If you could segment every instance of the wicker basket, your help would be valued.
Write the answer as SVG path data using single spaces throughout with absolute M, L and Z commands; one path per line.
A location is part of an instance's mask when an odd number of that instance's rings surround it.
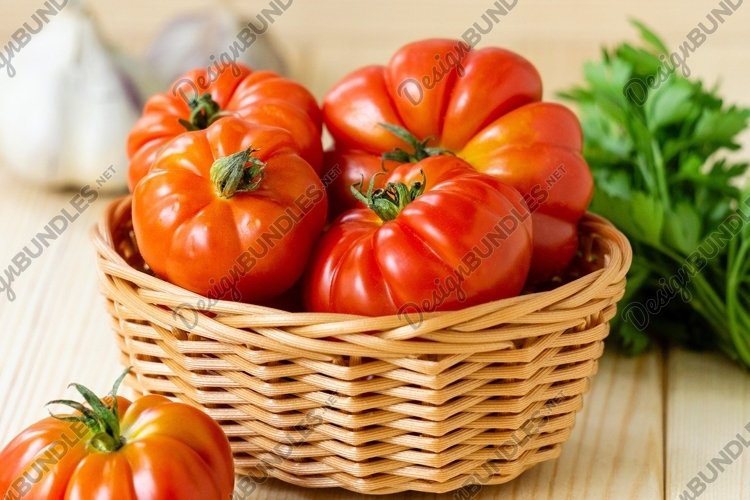
M 480 485 L 505 483 L 537 463 L 557 457 L 572 428 L 590 377 L 594 374 L 617 302 L 622 297 L 632 252 L 626 238 L 603 218 L 587 214 L 581 224 L 581 250 L 577 265 L 578 276 L 552 290 L 479 305 L 459 311 L 427 314 L 422 318 L 374 317 L 313 313 L 291 313 L 266 307 L 223 301 L 215 303 L 148 274 L 134 244 L 129 196 L 111 203 L 94 233 L 99 275 L 124 365 L 133 366 L 128 384 L 140 393 L 161 393 L 203 409 L 222 425 L 232 444 L 237 472 L 264 480 L 269 475 L 304 487 L 341 487 L 362 493 L 383 494 L 405 491 L 443 492 L 463 488 L 468 494 Z M 247 477 L 238 484 L 247 491 L 256 487 Z

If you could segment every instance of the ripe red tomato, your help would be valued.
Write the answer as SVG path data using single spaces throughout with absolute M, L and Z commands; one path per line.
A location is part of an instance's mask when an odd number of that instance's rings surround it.
M 334 165 L 342 169 L 341 181 L 369 177 L 381 169 L 381 155 L 398 149 L 409 149 L 411 145 L 381 125 L 392 124 L 403 128 L 426 145 L 451 151 L 481 172 L 489 174 L 518 189 L 532 208 L 535 238 L 531 274 L 533 282 L 547 279 L 565 269 L 577 250 L 577 224 L 587 208 L 593 193 L 593 180 L 582 154 L 582 132 L 576 116 L 562 105 L 541 102 L 542 86 L 539 74 L 527 60 L 510 51 L 489 47 L 474 51 L 460 41 L 435 39 L 412 43 L 399 50 L 386 66 L 370 66 L 354 71 L 336 84 L 325 97 L 323 109 L 325 123 L 335 140 L 335 151 L 328 156 L 327 169 Z M 341 185 L 333 184 L 329 190 L 332 207 L 352 208 L 357 202 Z
M 85 500 L 100 498 L 123 500 L 135 499 L 168 500 L 174 499 L 225 500 L 231 496 L 234 482 L 234 467 L 230 445 L 220 426 L 204 413 L 189 405 L 173 402 L 160 395 L 145 396 L 132 403 L 123 397 L 99 399 L 85 387 L 77 386 L 88 403 L 88 408 L 75 402 L 57 401 L 52 403 L 67 404 L 79 411 L 75 414 L 61 417 L 48 417 L 30 426 L 9 443 L 0 454 L 0 493 L 4 499 L 24 498 L 30 500 L 54 499 Z M 119 379 L 111 394 L 116 393 Z
M 327 215 L 327 197 L 320 179 L 313 169 L 300 155 L 298 145 L 284 129 L 253 124 L 234 117 L 225 117 L 203 130 L 185 133 L 164 146 L 147 176 L 138 183 L 133 195 L 133 225 L 139 249 L 145 261 L 157 275 L 179 286 L 215 299 L 256 302 L 276 297 L 290 288 L 303 272 L 314 241 L 322 230 Z
M 410 314 L 440 310 L 451 310 L 516 295 L 522 290 L 530 266 L 532 239 L 531 216 L 520 194 L 513 188 L 490 176 L 476 172 L 469 164 L 453 156 L 439 155 L 396 167 L 384 176 L 383 188 L 356 195 L 366 206 L 347 211 L 334 221 L 319 243 L 314 253 L 304 287 L 305 303 L 308 310 L 371 315 Z
M 127 150 L 130 161 L 129 174 L 129 187 L 132 192 L 140 179 L 146 175 L 158 152 L 165 143 L 188 130 L 202 130 L 222 116 L 231 115 L 256 123 L 280 127 L 289 131 L 296 142 L 301 156 L 311 164 L 316 171 L 320 170 L 322 157 L 321 134 L 321 112 L 313 95 L 300 84 L 268 71 L 255 72 L 238 63 L 235 69 L 223 71 L 217 75 L 209 74 L 206 69 L 197 69 L 189 72 L 177 79 L 167 92 L 154 95 L 147 101 L 142 115 L 133 128 L 128 138 Z

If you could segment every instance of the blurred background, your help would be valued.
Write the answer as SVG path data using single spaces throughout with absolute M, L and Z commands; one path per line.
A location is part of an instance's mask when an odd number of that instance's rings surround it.
M 260 69 L 274 69 L 303 82 L 320 100 L 333 83 L 350 71 L 365 64 L 384 63 L 402 44 L 425 37 L 459 37 L 495 3 L 488 0 L 278 0 L 284 14 L 274 18 L 267 31 L 240 58 Z M 174 77 L 190 67 L 210 65 L 209 57 L 232 43 L 243 20 L 253 19 L 262 9 L 274 8 L 274 0 L 226 1 L 184 0 L 154 2 L 145 0 L 57 0 L 65 15 L 76 12 L 78 5 L 84 5 L 87 19 L 92 19 L 97 34 L 82 37 L 84 48 L 90 45 L 89 38 L 97 37 L 107 49 L 117 53 L 116 59 L 132 81 L 126 85 L 136 104 L 127 109 L 115 108 L 107 116 L 121 115 L 122 126 L 114 128 L 107 137 L 102 131 L 101 144 L 107 143 L 107 151 L 122 145 L 122 150 L 108 154 L 124 162 L 124 134 L 140 110 L 140 105 L 151 92 L 165 90 Z M 545 83 L 545 99 L 555 99 L 555 93 L 581 81 L 584 61 L 598 58 L 601 45 L 612 45 L 625 39 L 635 40 L 638 36 L 629 22 L 630 18 L 642 21 L 665 39 L 670 50 L 677 50 L 688 34 L 712 9 L 719 8 L 719 1 L 633 0 L 627 2 L 593 0 L 504 0 L 510 11 L 483 37 L 479 46 L 500 45 L 521 53 L 537 66 Z M 750 52 L 745 50 L 750 36 L 750 15 L 739 0 L 736 13 L 725 18 L 717 30 L 686 61 L 693 75 L 704 78 L 709 85 L 719 83 L 728 100 L 747 105 L 750 96 L 747 91 L 746 68 L 750 66 Z M 40 34 L 34 36 L 13 62 L 20 74 L 10 82 L 18 89 L 32 88 L 42 98 L 47 83 L 23 81 L 23 60 L 40 51 L 43 59 L 50 51 L 39 48 L 45 44 L 59 45 L 66 35 L 50 32 L 63 31 L 60 14 L 51 18 Z M 26 22 L 34 26 L 32 14 L 45 5 L 41 0 L 18 0 L 0 5 L 0 50 L 12 39 L 12 34 Z M 14 153 L 19 138 L 0 137 L 0 161 L 10 153 L 20 157 L 9 163 L 25 164 L 22 153 Z M 67 60 L 74 64 L 76 57 L 91 59 L 91 54 L 77 54 L 80 48 L 61 49 L 62 54 L 50 54 L 51 63 Z M 30 89 L 21 104 L 5 90 L 9 104 L 29 109 Z M 80 186 L 87 180 L 66 174 L 73 186 Z M 0 69 L 0 91 L 7 79 L 6 68 Z M 38 126 L 28 118 L 24 121 L 27 129 Z M 745 146 L 750 144 L 750 133 L 741 138 Z M 122 184 L 118 179 L 111 186 L 117 188 Z M 19 122 L 10 117 L 11 128 Z M 16 130 L 21 138 L 30 134 Z M 55 87 L 56 79 L 50 78 L 49 84 Z M 97 176 L 87 171 L 88 180 Z M 65 98 L 56 95 L 55 103 Z M 88 115 L 95 115 L 96 105 Z
M 289 63 L 290 76 L 300 79 L 319 97 L 341 76 L 362 64 L 384 62 L 400 45 L 424 37 L 457 37 L 495 3 L 488 0 L 387 0 L 369 1 L 347 0 L 283 0 L 290 7 L 270 28 L 268 33 Z M 676 47 L 718 2 L 695 0 L 627 0 L 518 0 L 511 12 L 482 41 L 481 45 L 500 45 L 516 50 L 534 62 L 544 78 L 548 95 L 579 80 L 582 62 L 598 55 L 600 45 L 634 37 L 634 32 L 627 20 L 639 18 L 663 36 L 670 47 Z M 206 9 L 229 8 L 248 18 L 269 5 L 269 0 L 222 1 L 196 0 L 131 0 L 124 2 L 113 0 L 98 0 L 88 2 L 104 37 L 131 56 L 142 56 L 159 31 L 176 16 Z M 750 63 L 750 51 L 746 50 L 750 35 L 750 16 L 741 5 L 736 14 L 728 18 L 700 49 L 690 57 L 690 67 L 695 73 L 713 81 L 720 75 L 726 95 L 746 103 L 748 99 L 743 71 Z M 44 4 L 41 0 L 4 1 L 0 7 L 0 42 L 7 42 L 15 30 Z
M 341 76 L 363 64 L 383 62 L 404 43 L 425 37 L 458 37 L 495 2 L 488 0 L 386 0 L 369 1 L 348 0 L 282 0 L 290 6 L 271 26 L 268 33 L 289 63 L 290 76 L 300 79 L 319 97 Z M 653 28 L 664 37 L 670 47 L 676 48 L 686 36 L 720 2 L 701 0 L 629 0 L 518 0 L 511 12 L 482 40 L 481 45 L 500 45 L 519 52 L 535 63 L 544 78 L 547 96 L 580 80 L 582 62 L 597 56 L 600 45 L 636 37 L 627 19 L 637 18 Z M 270 0 L 221 1 L 197 0 L 131 0 L 124 2 L 113 0 L 98 0 L 88 2 L 105 38 L 132 56 L 143 55 L 161 28 L 180 14 L 208 9 L 227 7 L 248 18 L 269 5 Z M 744 70 L 750 63 L 750 53 L 747 49 L 750 36 L 750 8 L 741 5 L 690 59 L 690 67 L 696 73 L 714 82 L 719 74 L 727 96 L 745 103 L 749 100 Z M 7 42 L 13 32 L 44 4 L 42 0 L 3 1 L 0 10 L 0 42 Z

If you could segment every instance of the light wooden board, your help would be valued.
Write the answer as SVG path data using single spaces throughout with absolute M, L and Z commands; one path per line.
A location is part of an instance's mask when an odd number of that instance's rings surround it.
M 678 498 L 689 482 L 750 420 L 750 377 L 721 357 L 671 350 L 663 359 L 659 351 L 634 360 L 606 353 L 571 438 L 558 461 L 539 466 L 508 485 L 484 488 L 477 498 L 546 499 L 637 499 Z M 97 293 L 92 251 L 87 234 L 108 200 L 100 198 L 13 284 L 18 297 L 12 304 L 0 296 L 0 447 L 30 422 L 45 415 L 44 402 L 70 392 L 64 388 L 69 381 L 81 381 L 104 393 L 120 369 L 101 298 Z M 363 64 L 383 62 L 403 43 L 426 36 L 457 37 L 493 3 L 488 0 L 451 1 L 385 0 L 374 2 L 343 0 L 296 0 L 270 30 L 291 63 L 291 74 L 306 83 L 319 98 L 339 77 Z M 547 97 L 579 80 L 584 60 L 597 56 L 600 44 L 635 37 L 626 19 L 639 17 L 664 35 L 670 48 L 679 45 L 686 35 L 718 2 L 669 0 L 657 3 L 647 0 L 624 2 L 589 0 L 519 0 L 510 15 L 483 40 L 482 45 L 499 44 L 521 52 L 537 65 L 544 78 Z M 727 98 L 748 104 L 750 7 L 744 5 L 690 58 L 692 71 L 712 82 L 721 80 Z M 71 193 L 48 193 L 13 181 L 0 169 L 0 269 L 55 215 L 70 201 Z M 216 5 L 208 0 L 146 1 L 97 0 L 92 7 L 107 37 L 133 56 L 142 53 L 161 24 L 180 11 Z M 750 498 L 750 451 L 745 451 L 699 498 L 723 499 Z M 43 1 L 19 0 L 0 4 L 0 48 Z M 344 490 L 309 491 L 269 480 L 253 499 L 357 498 Z M 269 5 L 266 0 L 226 0 L 247 14 Z M 744 144 L 750 147 L 750 134 L 744 135 Z M 433 498 L 428 495 L 414 495 L 407 498 Z
M 74 396 L 66 386 L 69 381 L 83 382 L 99 392 L 106 392 L 120 369 L 103 302 L 97 291 L 93 250 L 89 242 L 89 231 L 110 199 L 102 196 L 77 220 L 13 283 L 16 300 L 0 299 L 0 317 L 4 323 L 0 335 L 0 442 L 1 447 L 26 425 L 46 415 L 45 402 L 63 395 Z M 657 352 L 635 360 L 605 353 L 573 433 L 559 460 L 534 468 L 510 484 L 483 488 L 477 499 L 636 498 L 660 498 L 663 489 L 662 382 L 661 358 Z M 3 237 L 0 247 L 0 265 L 4 264 L 70 201 L 71 193 L 47 193 L 20 183 L 0 170 L 0 233 Z M 310 491 L 269 479 L 252 497 L 261 499 L 354 498 L 353 494 L 344 490 Z M 407 498 L 452 498 L 447 495 L 414 495 Z M 395 499 L 408 497 L 404 495 L 391 495 Z M 643 461 L 644 450 L 650 458 Z
M 116 351 L 102 299 L 96 284 L 93 247 L 89 244 L 88 233 L 108 200 L 102 196 L 85 212 L 35 260 L 12 284 L 17 300 L 9 302 L 4 293 L 0 301 L 0 409 L 0 442 L 5 444 L 9 437 L 36 419 L 47 414 L 43 404 L 66 393 L 66 385 L 73 381 L 88 383 L 98 391 L 106 392 L 121 368 L 117 364 Z M 17 183 L 0 172 L 2 199 L 0 203 L 0 269 L 6 269 L 13 257 L 56 215 L 68 204 L 73 195 L 69 193 L 52 194 Z
M 667 498 L 678 498 L 686 493 L 690 495 L 682 497 L 692 499 L 695 492 L 706 490 L 700 495 L 701 499 L 717 500 L 750 498 L 750 438 L 750 377 L 747 372 L 738 367 L 728 364 L 724 359 L 714 355 L 701 354 L 675 349 L 670 352 L 667 366 L 668 380 L 666 392 L 666 399 L 669 412 L 667 416 L 666 435 L 667 462 L 666 485 Z M 721 463 L 722 473 L 713 465 L 710 469 L 707 463 L 720 456 L 726 445 L 731 464 Z
M 120 370 L 102 299 L 97 290 L 93 253 L 88 233 L 110 199 L 101 197 L 53 243 L 13 284 L 17 300 L 0 299 L 0 316 L 3 322 L 0 340 L 0 447 L 31 422 L 46 415 L 43 403 L 63 395 L 74 396 L 66 384 L 71 381 L 82 382 L 104 393 Z M 559 460 L 539 466 L 508 485 L 484 488 L 476 498 L 482 499 L 593 498 L 659 498 L 663 489 L 662 442 L 662 374 L 659 354 L 653 353 L 642 358 L 631 359 L 605 354 L 573 433 Z M 49 193 L 21 184 L 0 170 L 0 233 L 3 237 L 0 247 L 0 264 L 5 263 L 71 201 L 71 193 Z M 310 491 L 270 480 L 258 489 L 253 498 L 271 499 L 284 498 L 354 498 L 353 494 L 344 490 Z M 438 498 L 433 495 L 416 495 L 415 498 Z M 650 458 L 642 461 L 644 449 Z M 390 498 L 408 498 L 404 495 L 394 495 Z

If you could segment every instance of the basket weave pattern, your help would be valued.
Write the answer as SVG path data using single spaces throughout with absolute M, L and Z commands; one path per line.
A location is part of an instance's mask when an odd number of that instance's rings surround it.
M 559 456 L 561 444 L 568 438 L 602 351 L 610 320 L 623 293 L 632 250 L 624 236 L 602 218 L 588 214 L 581 223 L 581 262 L 588 267 L 583 275 L 550 291 L 534 293 L 450 312 L 376 318 L 322 313 L 291 313 L 260 306 L 225 301 L 213 302 L 145 273 L 132 233 L 129 197 L 112 202 L 93 234 L 100 280 L 124 365 L 133 366 L 127 383 L 140 393 L 159 393 L 202 408 L 222 425 L 232 444 L 237 472 L 255 477 L 268 475 L 306 487 L 341 487 L 364 493 L 382 494 L 410 490 L 441 493 L 475 484 L 497 484 L 509 481 L 537 463 Z

